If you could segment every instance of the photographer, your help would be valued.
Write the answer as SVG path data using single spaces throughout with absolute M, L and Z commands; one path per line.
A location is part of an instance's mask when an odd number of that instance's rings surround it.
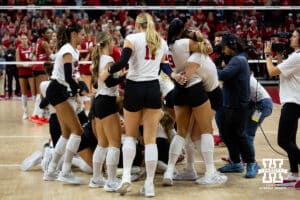
M 300 190 L 300 182 L 298 165 L 300 162 L 300 151 L 296 144 L 296 138 L 299 116 L 300 118 L 300 28 L 297 28 L 292 34 L 290 41 L 290 45 L 294 50 L 294 52 L 290 54 L 288 58 L 282 62 L 282 53 L 278 52 L 276 57 L 279 64 L 275 67 L 272 62 L 271 42 L 267 42 L 265 46 L 264 53 L 265 53 L 267 69 L 270 76 L 280 76 L 280 99 L 282 106 L 279 124 L 278 133 L 278 142 L 279 146 L 287 152 L 289 160 L 290 168 L 290 172 L 286 178 L 280 186 L 291 186 L 298 185 Z M 298 183 L 296 184 L 297 179 Z

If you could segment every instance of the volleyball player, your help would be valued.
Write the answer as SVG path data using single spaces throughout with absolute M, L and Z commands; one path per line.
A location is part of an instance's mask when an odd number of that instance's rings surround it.
M 203 41 L 202 42 L 196 41 L 186 38 L 181 39 L 184 33 L 184 24 L 180 19 L 176 18 L 171 23 L 168 30 L 168 42 L 174 63 L 176 72 L 184 71 L 185 74 L 189 81 L 183 86 L 175 83 L 174 101 L 175 105 L 175 114 L 177 126 L 177 135 L 174 136 L 170 146 L 168 166 L 167 170 L 164 174 L 163 185 L 168 186 L 173 185 L 173 175 L 176 162 L 181 151 L 185 143 L 185 138 L 187 134 L 191 116 L 193 115 L 200 131 L 191 134 L 191 138 L 197 148 L 203 157 L 206 167 L 205 179 L 208 176 L 213 184 L 223 183 L 227 181 L 227 177 L 216 172 L 215 166 L 213 161 L 214 143 L 212 135 L 212 124 L 211 105 L 203 85 L 203 81 L 199 75 L 195 73 L 196 65 L 185 65 L 190 55 L 190 52 L 199 52 L 207 54 L 207 47 Z
M 32 65 L 28 64 L 29 63 L 26 63 L 22 64 L 17 64 L 19 79 L 21 90 L 21 95 L 22 93 L 21 99 L 23 111 L 23 119 L 27 119 L 28 117 L 27 96 L 27 86 L 29 82 L 32 97 L 33 95 L 33 100 L 35 100 L 36 91 L 35 88 L 35 84 L 32 72 Z M 31 61 L 32 52 L 32 48 L 29 46 L 28 39 L 27 35 L 23 34 L 21 34 L 20 39 L 21 39 L 21 43 L 18 47 L 16 51 L 16 61 L 22 61 L 26 62 Z
M 34 77 L 35 79 L 35 84 L 37 96 L 36 97 L 34 109 L 32 116 L 29 117 L 30 120 L 36 122 L 45 122 L 49 121 L 44 117 L 44 112 L 43 110 L 39 108 L 40 101 L 40 90 L 39 86 L 42 81 L 47 81 L 48 77 L 46 73 L 43 69 L 43 64 L 34 64 L 32 68 Z M 48 28 L 49 27 L 45 27 L 40 30 L 40 37 L 37 41 L 36 46 L 36 60 L 39 61 L 46 61 L 53 60 L 55 59 L 55 55 L 53 53 L 49 44 L 49 42 L 52 37 L 52 33 L 53 33 L 52 29 Z
M 153 183 L 158 157 L 156 141 L 156 134 L 157 128 L 161 115 L 161 104 L 160 91 L 158 79 L 158 75 L 160 67 L 160 63 L 165 63 L 165 56 L 168 50 L 166 43 L 156 32 L 152 17 L 147 13 L 141 13 L 136 17 L 135 27 L 136 33 L 128 35 L 124 42 L 124 46 L 120 60 L 114 64 L 108 70 L 104 70 L 101 75 L 104 79 L 111 74 L 118 71 L 126 65 L 129 59 L 129 68 L 126 82 L 124 98 L 124 115 L 126 134 L 123 144 L 123 165 L 124 171 L 120 188 L 117 190 L 121 195 L 126 193 L 131 183 L 130 173 L 133 161 L 136 151 L 136 139 L 138 136 L 138 126 L 142 123 L 144 127 L 143 137 L 145 145 L 145 162 L 147 175 L 144 185 L 139 191 L 147 197 L 151 197 L 155 196 L 154 183 Z
M 187 64 L 191 65 L 195 65 L 195 73 L 201 77 L 203 84 L 204 90 L 206 91 L 211 104 L 212 111 L 215 111 L 222 106 L 222 93 L 219 84 L 216 66 L 208 55 L 199 53 L 194 53 L 187 59 Z M 204 133 L 199 135 L 197 134 L 202 132 L 195 120 L 193 115 L 189 127 L 191 135 L 197 135 L 195 144 L 200 142 L 201 149 L 199 149 L 206 165 L 206 169 L 210 168 L 212 164 L 212 160 L 209 159 L 213 157 L 214 147 L 211 143 L 205 144 L 201 144 L 209 138 L 211 139 L 213 133 Z M 195 180 L 197 177 L 197 173 L 194 167 L 194 146 L 191 139 L 188 137 L 186 146 L 187 156 L 187 163 L 186 170 L 181 173 L 176 175 L 173 179 L 182 179 L 186 180 L 190 179 Z M 204 176 L 196 180 L 196 184 L 221 184 L 227 181 L 227 177 L 219 174 L 216 170 L 212 172 L 207 171 Z M 212 51 L 212 47 L 210 43 L 207 39 L 203 39 L 208 50 L 209 55 Z
M 117 84 L 121 82 L 125 79 L 123 72 L 120 77 L 116 77 L 118 74 L 112 76 L 104 81 L 98 78 L 98 85 L 95 102 L 95 129 L 98 141 L 98 144 L 93 155 L 93 176 L 90 181 L 89 187 L 104 187 L 104 190 L 109 191 L 116 191 L 120 183 L 116 178 L 116 173 L 120 155 L 121 135 L 121 125 L 116 102 L 118 93 Z M 92 51 L 93 72 L 93 76 L 98 77 L 98 74 L 105 70 L 115 61 L 110 55 L 112 52 L 113 47 L 112 38 L 108 32 L 101 32 L 97 34 L 96 45 Z M 106 161 L 108 176 L 106 184 L 102 174 L 102 167 L 106 157 Z
M 78 83 L 73 79 L 72 74 L 75 68 L 77 67 L 79 58 L 79 53 L 76 48 L 82 41 L 84 37 L 83 27 L 78 24 L 74 23 L 69 26 L 60 26 L 57 31 L 57 43 L 59 51 L 56 55 L 53 72 L 51 78 L 51 82 L 47 88 L 46 95 L 51 105 L 55 107 L 62 132 L 62 134 L 57 143 L 54 153 L 53 158 L 50 163 L 47 171 L 44 175 L 44 180 L 58 180 L 72 184 L 80 184 L 84 181 L 71 172 L 71 164 L 73 156 L 78 150 L 81 139 L 82 129 L 75 111 L 67 100 L 70 94 L 73 96 L 78 95 L 79 89 Z M 56 167 L 60 158 L 65 152 L 65 157 L 62 170 L 57 177 Z

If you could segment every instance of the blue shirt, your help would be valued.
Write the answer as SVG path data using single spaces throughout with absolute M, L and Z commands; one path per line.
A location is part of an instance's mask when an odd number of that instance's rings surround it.
M 241 53 L 236 55 L 232 57 L 227 65 L 222 70 L 218 69 L 218 74 L 219 80 L 223 81 L 223 106 L 227 108 L 234 109 L 244 108 L 248 106 L 250 101 L 250 68 L 245 54 Z

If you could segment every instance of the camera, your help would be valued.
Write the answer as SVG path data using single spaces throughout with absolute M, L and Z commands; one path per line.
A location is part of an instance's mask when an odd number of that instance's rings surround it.
M 272 43 L 272 51 L 281 53 L 290 49 L 290 47 L 289 40 L 292 34 L 288 32 L 279 32 L 279 33 L 272 35 L 272 39 L 273 37 L 275 41 L 273 42 Z

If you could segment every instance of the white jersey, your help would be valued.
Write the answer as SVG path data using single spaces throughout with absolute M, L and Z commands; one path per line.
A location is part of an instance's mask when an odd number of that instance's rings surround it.
M 198 53 L 194 53 L 188 58 L 188 62 L 193 62 L 198 64 L 201 66 L 197 69 L 196 73 L 201 77 L 203 84 L 204 88 L 206 92 L 210 92 L 217 88 L 219 86 L 219 82 L 218 77 L 217 70 L 216 66 L 209 56 L 204 54 Z
M 277 65 L 278 69 L 281 71 L 280 78 L 280 100 L 282 105 L 285 103 L 293 103 L 300 104 L 300 63 L 300 51 L 296 52 L 294 52 L 285 60 L 281 63 Z
M 67 86 L 69 91 L 70 89 L 69 85 L 66 81 L 65 78 L 64 65 L 63 60 L 63 56 L 68 53 L 72 55 L 72 75 L 77 68 L 78 68 L 79 52 L 78 50 L 73 48 L 70 43 L 66 43 L 68 44 L 63 45 L 58 52 L 55 59 L 54 66 L 51 78 L 56 80 L 61 84 Z
M 98 87 L 97 91 L 96 96 L 101 95 L 116 96 L 118 95 L 118 91 L 117 86 L 111 87 L 107 87 L 105 83 L 99 78 L 98 81 Z M 106 55 L 102 55 L 100 59 L 99 68 L 99 74 L 104 70 L 106 65 L 109 63 L 114 62 L 114 59 L 110 56 Z M 115 78 L 119 77 L 118 76 L 118 73 L 114 73 L 113 76 Z
M 160 75 L 158 80 L 159 80 L 160 89 L 163 97 L 164 99 L 168 93 L 174 89 L 174 84 L 167 76 L 166 74 L 164 78 L 162 75 Z
M 175 65 L 175 72 L 178 72 L 176 73 L 183 71 L 191 52 L 190 53 L 189 44 L 189 39 L 178 39 L 180 40 L 176 40 L 170 47 L 170 52 Z M 189 87 L 196 84 L 197 83 L 201 82 L 201 78 L 197 74 L 193 74 L 191 78 L 188 82 L 186 86 L 187 87 Z
M 158 125 L 157 131 L 156 138 L 163 138 L 168 139 L 167 135 L 164 129 L 160 123 Z
M 51 81 L 42 81 L 40 84 L 40 90 L 43 97 L 46 97 L 46 91 Z M 50 115 L 54 113 L 56 113 L 56 111 L 54 107 L 50 104 L 49 103 L 48 107 Z
M 132 54 L 129 60 L 129 66 L 128 73 L 126 77 L 128 79 L 134 81 L 146 81 L 157 80 L 158 78 L 160 66 L 161 61 L 163 56 L 167 54 L 168 50 L 168 48 L 166 43 L 162 38 L 161 41 L 161 47 L 156 51 L 156 55 L 151 55 L 150 49 L 147 47 L 146 38 L 146 34 L 145 32 L 141 32 L 139 33 L 131 34 L 126 37 L 126 41 L 127 40 L 133 45 L 133 49 Z
M 267 91 L 264 88 L 255 78 L 252 74 L 250 77 L 250 100 L 256 102 L 258 102 L 262 100 L 262 99 L 271 98 Z

